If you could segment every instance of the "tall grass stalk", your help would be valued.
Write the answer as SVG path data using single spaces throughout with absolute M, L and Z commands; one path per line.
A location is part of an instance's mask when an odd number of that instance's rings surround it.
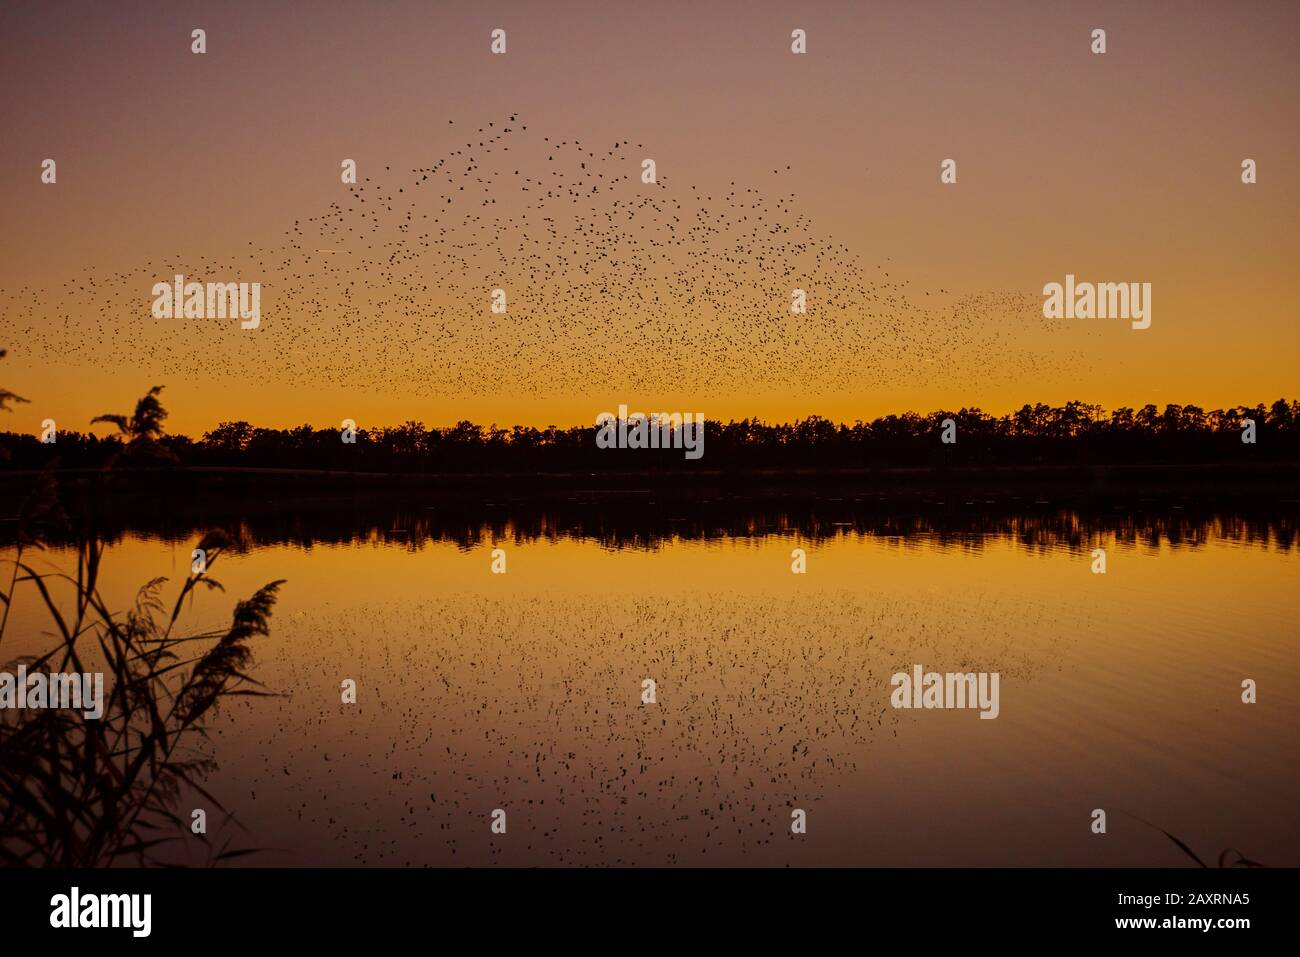
M 99 719 L 88 718 L 84 709 L 29 708 L 0 710 L 0 864 L 15 866 L 99 867 L 120 864 L 146 865 L 193 860 L 190 847 L 166 853 L 179 842 L 200 842 L 207 862 L 215 863 L 250 852 L 193 832 L 178 803 L 187 792 L 201 795 L 208 807 L 225 812 L 203 783 L 215 766 L 202 748 L 206 721 L 225 698 L 269 694 L 249 673 L 255 639 L 269 635 L 269 621 L 282 581 L 272 581 L 236 605 L 229 628 L 180 634 L 181 613 L 200 590 L 222 588 L 208 573 L 229 543 L 223 532 L 210 532 L 196 544 L 206 555 L 205 570 L 188 575 L 169 609 L 163 600 L 167 578 L 157 577 L 141 587 L 128 611 L 114 611 L 99 589 L 106 544 L 89 531 L 76 534 L 76 573 L 38 570 L 36 561 L 48 531 L 69 526 L 49 470 L 21 509 L 11 556 L 0 562 L 0 659 L 3 663 L 18 598 L 34 599 L 52 628 L 53 646 L 43 654 L 14 657 L 0 667 L 11 675 L 21 663 L 31 672 L 104 673 L 104 711 Z M 135 445 L 153 446 L 163 415 L 155 387 L 119 427 Z M 0 390 L 0 405 L 20 398 Z

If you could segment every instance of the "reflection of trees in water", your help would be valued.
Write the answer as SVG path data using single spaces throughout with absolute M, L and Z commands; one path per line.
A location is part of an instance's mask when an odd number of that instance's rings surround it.
M 127 533 L 149 534 L 170 542 L 185 542 L 213 526 L 227 530 L 235 551 L 283 544 L 307 548 L 319 544 L 382 543 L 414 550 L 428 543 L 451 543 L 466 549 L 488 543 L 574 540 L 594 542 L 604 547 L 653 549 L 670 542 L 789 536 L 817 542 L 844 536 L 861 536 L 942 547 L 978 550 L 988 543 L 1010 540 L 1029 550 L 1090 549 L 1103 540 L 1145 548 L 1193 548 L 1218 541 L 1290 551 L 1296 540 L 1296 514 L 1279 514 L 1276 506 L 1260 510 L 1207 507 L 1140 509 L 938 504 L 900 509 L 857 502 L 775 503 L 729 499 L 661 502 L 642 497 L 612 502 L 533 502 L 364 505 L 353 501 L 297 506 L 280 504 L 161 507 L 157 505 L 115 508 L 95 525 L 97 534 L 112 542 Z

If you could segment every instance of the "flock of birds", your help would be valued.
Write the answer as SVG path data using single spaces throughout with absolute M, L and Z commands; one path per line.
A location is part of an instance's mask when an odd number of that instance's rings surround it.
M 47 369 L 87 365 L 129 368 L 167 383 L 220 381 L 225 376 L 258 383 L 368 390 L 415 398 L 512 394 L 521 396 L 679 394 L 742 397 L 763 392 L 801 397 L 900 385 L 935 375 L 1013 379 L 1044 365 L 1078 368 L 1082 358 L 1037 349 L 1025 336 L 1044 327 L 1039 298 L 1012 292 L 954 298 L 945 290 L 913 292 L 887 262 L 870 267 L 845 245 L 820 234 L 783 186 L 789 167 L 774 168 L 768 188 L 731 182 L 714 187 L 685 183 L 663 166 L 654 183 L 642 182 L 642 160 L 655 151 L 631 140 L 595 143 L 538 134 L 514 116 L 485 124 L 445 155 L 417 168 L 362 166 L 353 185 L 332 174 L 340 197 L 315 214 L 299 219 L 280 238 L 229 257 L 161 255 L 124 272 L 87 269 L 57 290 L 15 289 L 0 297 L 0 336 Z M 152 319 L 151 286 L 179 274 L 198 282 L 261 282 L 262 323 L 255 331 L 220 319 Z M 806 314 L 791 313 L 794 289 L 807 291 Z M 506 313 L 491 311 L 496 288 L 506 293 Z
M 884 263 L 869 267 L 846 245 L 820 234 L 783 185 L 789 169 L 773 168 L 770 184 L 687 184 L 662 166 L 654 183 L 642 182 L 642 163 L 654 149 L 628 140 L 596 143 L 539 134 L 513 116 L 486 124 L 445 155 L 415 168 L 361 167 L 356 185 L 333 180 L 340 197 L 273 240 L 228 257 L 162 255 L 122 272 L 88 269 L 56 290 L 19 288 L 0 295 L 0 338 L 54 371 L 80 365 L 130 368 L 159 382 L 233 380 L 297 387 L 362 389 L 408 396 L 685 394 L 746 396 L 766 391 L 805 396 L 911 383 L 920 375 L 1014 376 L 1053 360 L 1023 341 L 1042 322 L 1038 298 L 1014 293 L 953 297 L 945 290 L 916 293 Z M 232 801 L 249 829 L 315 856 L 343 854 L 356 863 L 474 862 L 503 859 L 665 863 L 743 859 L 788 848 L 790 808 L 821 797 L 896 720 L 878 694 L 895 659 L 942 638 L 895 619 L 915 612 L 899 605 L 827 599 L 815 608 L 720 594 L 690 604 L 639 598 L 602 603 L 547 597 L 508 603 L 451 595 L 432 602 L 314 611 L 313 620 L 288 623 L 293 651 L 266 684 L 295 691 L 264 711 L 236 705 L 213 737 L 225 785 L 246 783 L 248 796 Z M 178 274 L 197 282 L 261 282 L 261 325 L 250 332 L 232 320 L 152 319 L 150 289 Z M 521 840 L 508 844 L 487 840 L 486 809 L 506 803 Z M 338 703 L 338 675 L 357 677 L 362 701 L 354 710 Z M 639 704 L 640 681 L 647 673 L 659 679 L 660 705 Z M 794 289 L 807 291 L 806 314 L 791 313 Z M 506 294 L 506 313 L 492 312 L 492 291 Z

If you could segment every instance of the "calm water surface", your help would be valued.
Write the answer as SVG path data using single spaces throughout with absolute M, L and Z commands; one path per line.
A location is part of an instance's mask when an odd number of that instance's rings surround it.
M 629 530 L 567 528 L 562 520 L 493 521 L 432 529 L 421 515 L 396 511 L 379 523 L 236 527 L 240 548 L 221 557 L 211 571 L 227 591 L 201 594 L 187 619 L 195 628 L 226 622 L 235 599 L 276 578 L 288 579 L 254 672 L 279 697 L 227 705 L 212 724 L 211 754 L 221 766 L 208 785 L 239 821 L 223 829 L 236 843 L 272 849 L 246 863 L 321 864 L 1185 865 L 1190 861 L 1157 828 L 1173 833 L 1208 860 L 1230 847 L 1264 863 L 1300 865 L 1300 774 L 1295 757 L 1300 715 L 1297 612 L 1300 554 L 1287 523 L 1118 515 L 1091 522 L 1067 513 L 947 522 L 908 519 L 764 521 L 700 530 L 698 519 Z M 980 721 L 975 711 L 904 711 L 889 707 L 890 675 L 919 663 L 934 671 L 998 671 L 1001 717 Z M 185 577 L 196 535 L 127 531 L 109 548 L 105 591 L 121 609 L 151 576 Z M 20 636 L 4 657 L 36 649 L 38 621 L 27 602 L 14 610 Z M 72 553 L 51 548 L 38 561 L 71 569 Z M 790 834 L 791 809 L 807 810 L 808 834 Z M 358 705 L 340 704 L 340 681 L 357 681 Z M 1259 704 L 1240 703 L 1242 679 L 1258 682 Z M 1090 833 L 1092 809 L 1108 811 L 1108 834 Z M 1094 547 L 1107 549 L 1108 574 L 1090 573 Z M 506 809 L 508 834 L 492 835 L 488 815 Z M 793 548 L 807 549 L 807 574 L 790 573 Z M 641 704 L 642 679 L 656 680 L 658 704 Z M 505 549 L 508 573 L 491 574 L 491 550 Z

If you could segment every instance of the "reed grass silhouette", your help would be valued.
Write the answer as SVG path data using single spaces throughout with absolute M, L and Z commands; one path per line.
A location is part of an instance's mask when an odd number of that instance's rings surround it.
M 269 635 L 270 618 L 282 580 L 272 581 L 236 605 L 229 628 L 181 635 L 177 629 L 187 602 L 201 589 L 222 589 L 208 573 L 228 543 L 224 532 L 208 532 L 196 545 L 205 554 L 205 566 L 186 577 L 169 611 L 163 602 L 164 577 L 145 582 L 125 615 L 112 610 L 99 589 L 105 544 L 94 532 L 78 534 L 76 575 L 37 570 L 29 554 L 42 550 L 45 534 L 67 524 L 52 473 L 48 469 L 22 508 L 7 590 L 0 593 L 0 657 L 19 589 L 34 589 L 57 635 L 55 646 L 43 654 L 22 656 L 5 665 L 5 671 L 24 663 L 29 671 L 105 673 L 106 698 L 100 719 L 88 718 L 84 709 L 29 708 L 0 710 L 0 861 L 7 865 L 79 867 L 163 863 L 160 852 L 173 842 L 201 837 L 211 864 L 251 852 L 211 843 L 206 834 L 194 836 L 178 805 L 187 788 L 224 813 L 221 804 L 202 784 L 216 765 L 196 747 L 205 736 L 205 718 L 228 697 L 270 694 L 249 673 L 255 639 Z M 160 434 L 164 413 L 154 388 L 137 406 L 136 415 L 118 424 L 145 452 Z
M 1161 833 L 1199 866 L 1206 869 L 1210 867 L 1188 844 L 1165 829 L 1141 817 L 1130 812 L 1123 812 L 1137 821 Z M 1226 848 L 1218 855 L 1217 868 L 1234 867 L 1263 868 L 1269 866 L 1262 863 L 1249 859 L 1240 851 L 1235 848 Z M 1229 855 L 1236 854 L 1236 860 L 1229 862 Z
M 0 411 L 13 411 L 9 408 L 9 404 L 14 402 L 23 403 L 27 403 L 29 400 L 7 390 L 0 388 Z M 7 354 L 6 349 L 0 349 L 0 359 L 3 359 Z M 2 455 L 4 450 L 0 448 L 0 455 Z

